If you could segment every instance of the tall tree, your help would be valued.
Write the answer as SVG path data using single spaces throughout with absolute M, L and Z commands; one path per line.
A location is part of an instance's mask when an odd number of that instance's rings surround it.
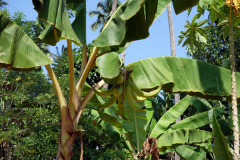
M 168 18 L 169 26 L 170 36 L 171 52 L 171 56 L 176 56 L 175 40 L 174 33 L 173 21 L 172 18 L 171 3 L 167 6 L 168 14 Z M 181 94 L 177 93 L 175 95 L 175 104 L 177 104 L 180 100 L 180 95 Z M 175 160 L 180 160 L 180 156 L 175 152 Z M 180 115 L 176 121 L 177 124 L 180 120 L 181 122 L 181 117 Z

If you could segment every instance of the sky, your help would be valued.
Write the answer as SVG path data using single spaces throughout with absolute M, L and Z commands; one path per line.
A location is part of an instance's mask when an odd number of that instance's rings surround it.
M 168 23 L 167 8 L 154 22 L 150 28 L 149 33 L 150 31 L 150 36 L 143 40 L 134 41 L 130 45 L 126 50 L 125 65 L 129 64 L 136 61 L 148 58 L 162 56 L 171 56 L 170 45 L 170 36 Z M 196 13 L 196 7 L 193 8 L 191 13 L 188 18 L 187 11 L 176 15 L 172 5 L 172 10 L 174 30 L 175 37 L 176 51 L 176 55 L 179 57 L 186 57 L 186 49 L 181 47 L 181 45 L 177 45 L 178 43 L 178 37 L 180 34 L 180 32 L 185 30 L 184 26 L 187 20 L 191 21 Z M 16 11 L 24 12 L 27 20 L 36 20 L 37 16 L 37 12 L 32 8 L 34 7 L 31 0 L 5 0 L 9 5 L 5 7 L 10 13 L 11 17 Z M 97 16 L 93 16 L 92 19 L 88 14 L 86 15 L 87 19 L 87 43 L 91 43 L 99 34 L 99 30 L 93 32 L 89 26 L 97 19 Z M 103 0 L 87 0 L 87 14 L 90 10 L 96 10 L 98 1 L 99 2 Z M 57 43 L 58 48 L 61 48 L 62 44 L 66 46 L 66 40 L 63 40 Z M 56 54 L 56 47 L 49 46 L 50 52 Z M 205 13 L 199 20 L 207 19 L 209 13 Z M 119 1 L 124 2 L 124 0 Z

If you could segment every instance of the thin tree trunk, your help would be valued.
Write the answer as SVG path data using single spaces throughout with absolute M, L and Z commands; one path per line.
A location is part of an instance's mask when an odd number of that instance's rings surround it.
M 234 47 L 234 35 L 233 26 L 234 25 L 230 24 L 229 43 L 230 41 L 230 53 L 231 71 L 231 77 L 232 95 L 232 113 L 233 125 L 234 143 L 234 149 L 233 158 L 234 160 L 238 160 L 239 152 L 239 134 L 238 117 L 237 100 L 236 91 L 237 93 L 236 76 L 235 62 Z
M 121 54 L 121 58 L 123 63 L 125 62 L 125 49 Z
M 111 16 L 114 14 L 117 8 L 117 0 L 113 0 L 112 7 Z
M 171 56 L 176 56 L 175 40 L 174 33 L 173 22 L 172 18 L 171 3 L 170 3 L 167 8 L 168 12 L 168 18 L 169 26 L 170 36 L 171 52 Z M 180 95 L 181 94 L 177 93 L 175 95 L 175 104 L 177 104 L 180 100 Z M 175 152 L 175 160 L 180 160 L 180 156 Z M 181 122 L 181 115 L 176 121 L 177 124 L 180 120 Z

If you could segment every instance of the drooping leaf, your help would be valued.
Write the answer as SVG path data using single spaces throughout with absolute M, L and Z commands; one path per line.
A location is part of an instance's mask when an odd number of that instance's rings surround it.
M 117 128 L 120 129 L 122 128 L 122 125 L 118 120 L 115 114 L 114 113 L 113 109 L 110 107 L 99 111 L 99 115 L 101 119 Z
M 163 152 L 168 149 L 173 149 L 180 145 L 184 144 L 199 143 L 203 142 L 211 138 L 212 137 L 211 133 L 206 131 L 194 129 L 178 129 L 178 130 L 171 131 L 173 130 L 169 130 L 162 135 L 158 140 L 158 145 L 160 153 L 161 152 Z
M 111 139 L 117 142 L 119 141 L 121 136 L 120 132 L 117 128 L 110 124 L 104 121 L 103 120 L 100 124 L 106 132 Z
M 184 11 L 189 9 L 198 4 L 199 0 L 173 0 L 172 3 L 173 1 L 173 6 L 176 14 L 178 14 Z
M 179 155 L 183 158 L 187 160 L 207 160 L 207 158 L 206 158 L 202 155 L 188 148 L 184 145 L 180 146 L 178 146 L 175 150 L 178 154 Z
M 140 10 L 142 3 L 144 3 L 144 0 L 128 0 L 128 3 L 124 12 L 121 16 L 122 21 L 123 20 L 126 20 L 132 17 L 133 16 Z
M 39 49 L 39 48 L 29 36 L 16 24 L 12 21 L 0 11 L 0 67 L 15 70 L 34 70 L 36 67 L 46 65 L 53 62 Z
M 221 128 L 216 119 L 215 115 L 214 113 L 213 120 L 213 133 L 214 143 L 213 152 L 215 156 L 216 160 L 227 160 L 225 159 L 232 160 L 233 158 L 232 153 L 231 153 L 229 145 L 227 141 L 227 139 L 224 135 L 221 130 Z
M 192 103 L 196 109 L 200 112 L 204 112 L 212 109 L 212 107 L 207 100 L 195 97 L 194 96 Z
M 131 136 L 130 140 L 131 142 L 129 143 L 133 143 L 136 147 L 137 151 L 139 152 L 141 151 L 141 147 L 146 137 L 146 129 L 148 122 L 147 118 L 147 114 L 146 110 L 140 111 L 136 111 L 131 108 L 127 101 L 125 101 L 124 104 L 124 114 L 131 120 L 125 121 L 123 119 L 123 127 L 126 132 Z M 142 102 L 141 101 L 140 105 L 144 106 L 144 103 Z
M 47 0 L 32 0 L 35 7 L 34 9 L 38 12 L 38 18 L 43 21 L 48 23 L 47 27 L 46 28 L 41 34 L 39 37 L 42 41 L 46 43 L 51 45 L 55 45 L 58 41 L 59 40 L 64 39 L 68 39 L 75 43 L 77 45 L 81 45 L 79 40 L 72 27 L 69 19 L 66 7 L 66 0 L 51 1 Z M 54 34 L 54 29 L 57 29 L 57 34 Z
M 100 115 L 96 110 L 92 109 L 91 112 L 91 113 L 94 117 L 95 121 L 96 119 L 99 124 L 100 122 L 100 124 L 105 131 L 111 139 L 117 142 L 120 140 L 121 135 L 119 129 L 118 129 L 114 126 L 110 124 L 105 121 L 102 121 Z
M 150 135 L 150 137 L 157 137 L 161 134 L 167 131 L 168 128 L 171 123 L 175 122 L 178 117 L 186 110 L 191 103 L 192 99 L 192 97 L 190 96 L 186 96 L 185 98 L 180 101 L 174 106 L 165 113 L 157 123 L 152 131 Z
M 220 126 L 221 130 L 224 135 L 224 136 L 228 136 L 231 131 L 232 133 L 232 130 L 229 126 L 227 121 L 221 118 L 222 119 L 218 119 L 217 122 Z
M 72 27 L 78 38 L 82 44 L 86 45 L 86 0 L 67 0 L 67 5 L 72 11 L 75 15 L 75 18 L 73 22 L 72 23 Z
M 132 75 L 135 82 L 139 88 L 144 89 L 151 89 L 157 86 L 161 85 L 163 90 L 167 92 L 171 92 L 175 93 L 180 92 L 184 92 L 190 95 L 203 98 L 209 99 L 222 100 L 222 96 L 226 96 L 227 101 L 231 101 L 231 86 L 230 71 L 226 69 L 209 64 L 191 59 L 184 58 L 180 57 L 155 57 L 138 61 L 133 63 L 126 66 L 126 68 L 130 70 L 130 66 L 133 71 Z M 237 83 L 240 87 L 240 81 L 237 80 L 240 79 L 240 74 L 236 72 Z M 237 97 L 240 98 L 240 92 L 238 89 L 237 93 Z

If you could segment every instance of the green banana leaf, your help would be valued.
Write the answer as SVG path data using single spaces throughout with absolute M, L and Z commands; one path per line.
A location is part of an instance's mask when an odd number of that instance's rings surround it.
M 228 136 L 232 131 L 232 130 L 229 126 L 227 121 L 223 119 L 218 119 L 217 122 L 220 126 L 221 130 L 224 135 L 224 136 Z
M 177 123 L 171 126 L 171 129 L 175 130 L 178 129 L 185 129 L 183 128 L 194 129 L 199 128 L 208 124 L 212 123 L 212 115 L 213 117 L 212 112 L 214 110 L 210 110 L 210 111 L 203 112 L 192 116 L 184 119 Z M 224 108 L 216 108 L 215 110 L 214 108 L 215 115 L 219 115 L 219 114 L 224 112 Z M 215 111 L 216 110 L 218 111 Z
M 180 92 L 184 92 L 190 95 L 203 98 L 208 99 L 222 100 L 222 96 L 226 96 L 227 101 L 231 101 L 231 81 L 230 70 L 229 70 L 209 64 L 191 59 L 179 57 L 155 57 L 138 61 L 130 64 L 126 67 L 128 70 L 132 69 L 133 71 L 132 75 L 138 87 L 142 89 L 152 89 L 157 86 L 161 85 L 163 90 L 167 92 L 171 92 L 175 93 Z M 240 86 L 240 74 L 236 73 L 237 80 L 237 85 Z M 240 97 L 240 90 L 238 90 L 237 94 L 238 100 Z
M 180 101 L 165 113 L 157 123 L 152 131 L 150 135 L 150 137 L 157 137 L 161 134 L 167 131 L 168 128 L 170 124 L 174 123 L 179 116 L 186 110 L 191 103 L 192 99 L 192 97 L 190 96 L 186 96 L 185 98 Z
M 111 46 L 117 50 L 118 48 L 123 46 L 128 42 L 147 38 L 149 35 L 149 28 L 153 22 L 162 12 L 167 6 L 170 2 L 170 0 L 166 0 L 162 1 L 158 0 L 136 0 L 138 1 L 131 0 L 127 0 L 120 6 L 107 23 L 100 35 L 93 41 L 93 45 L 99 47 L 104 47 Z
M 147 113 L 147 120 L 148 120 L 147 124 L 149 124 L 153 116 L 153 112 L 152 103 L 150 99 L 149 98 L 144 101 L 144 106 L 146 106 L 146 109 L 145 109 Z
M 146 130 L 148 123 L 147 115 L 147 111 L 146 110 L 140 111 L 136 111 L 131 108 L 127 101 L 125 101 L 124 104 L 124 113 L 130 120 L 127 121 L 123 120 L 123 127 L 126 132 L 130 135 L 130 145 L 132 142 L 135 146 L 137 151 L 140 152 L 142 147 L 143 142 L 144 143 L 146 136 Z M 141 101 L 140 105 L 144 106 L 144 103 L 142 102 Z
M 16 24 L 6 16 L 0 11 L 0 67 L 15 70 L 32 70 L 36 69 L 36 67 L 47 65 L 53 62 L 50 60 L 39 48 L 29 36 Z
M 101 56 L 96 59 L 96 63 L 98 67 L 100 73 L 102 73 L 101 76 L 104 80 L 105 82 L 109 84 L 114 83 L 118 80 L 118 77 L 120 72 L 120 68 L 122 64 L 122 62 L 119 57 L 118 54 L 119 53 L 113 52 L 109 52 L 111 53 L 107 53 Z M 110 66 L 112 67 L 109 67 Z
M 186 10 L 191 8 L 199 3 L 199 0 L 172 0 L 174 8 L 176 14 L 178 14 Z
M 36 7 L 34 8 L 38 13 L 38 18 L 43 21 L 49 23 L 39 37 L 43 42 L 54 46 L 58 41 L 59 40 L 64 39 L 68 39 L 75 43 L 77 45 L 81 45 L 81 44 L 71 25 L 68 15 L 66 7 L 66 0 L 51 1 L 47 0 L 32 0 L 33 4 Z M 55 38 L 54 31 L 55 27 L 57 30 L 57 39 Z M 85 15 L 87 13 L 81 13 Z M 78 2 L 76 0 L 75 4 Z M 71 1 L 72 3 L 75 1 Z M 80 25 L 84 25 L 86 24 L 82 24 Z M 74 6 L 76 6 L 75 5 L 71 5 Z
M 148 123 L 147 127 L 146 132 L 148 134 L 152 132 L 150 132 L 151 128 L 151 124 L 153 116 L 153 109 L 151 100 L 149 98 L 144 101 L 144 106 L 146 106 L 147 116 L 147 121 L 148 119 L 147 125 Z
M 114 109 L 113 111 L 112 107 L 108 107 L 108 108 L 100 110 L 99 113 L 100 118 L 106 122 L 112 125 L 120 130 L 121 130 L 122 126 L 121 122 L 119 122 L 117 117 L 114 113 Z
M 203 112 L 208 111 L 212 109 L 212 107 L 207 100 L 195 97 L 194 96 L 192 103 L 196 109 L 200 112 Z
M 213 148 L 211 140 L 207 140 L 209 141 L 203 143 L 197 144 L 195 145 L 198 146 L 206 152 L 209 153 L 209 152 L 213 152 Z
M 100 122 L 100 124 L 105 131 L 111 139 L 117 142 L 120 140 L 121 134 L 119 130 L 120 129 L 118 129 L 114 126 L 113 125 L 101 120 L 101 118 L 99 114 L 96 110 L 92 109 L 91 112 L 91 113 L 98 122 Z
M 173 130 L 169 130 L 162 135 L 158 140 L 158 147 L 160 152 L 163 152 L 168 149 L 173 149 L 180 145 L 185 144 L 200 143 L 205 141 L 211 138 L 212 137 L 211 133 L 206 131 L 195 129 L 178 129 L 178 130 L 171 131 Z
M 190 150 L 187 146 L 183 145 L 182 146 L 178 146 L 175 150 L 178 154 L 179 155 L 186 160 L 207 160 L 207 158 L 206 158 L 202 155 L 196 152 L 191 149 Z
M 231 150 L 228 144 L 227 139 L 224 135 L 221 130 L 221 128 L 216 119 L 216 117 L 214 113 L 212 114 L 214 114 L 213 119 L 213 133 L 214 143 L 213 152 L 215 156 L 216 160 L 232 160 L 233 158 L 233 154 L 232 156 Z
M 75 15 L 75 18 L 73 22 L 72 23 L 72 27 L 78 38 L 82 44 L 86 45 L 86 11 L 86 0 L 67 0 L 67 5 L 72 11 Z

